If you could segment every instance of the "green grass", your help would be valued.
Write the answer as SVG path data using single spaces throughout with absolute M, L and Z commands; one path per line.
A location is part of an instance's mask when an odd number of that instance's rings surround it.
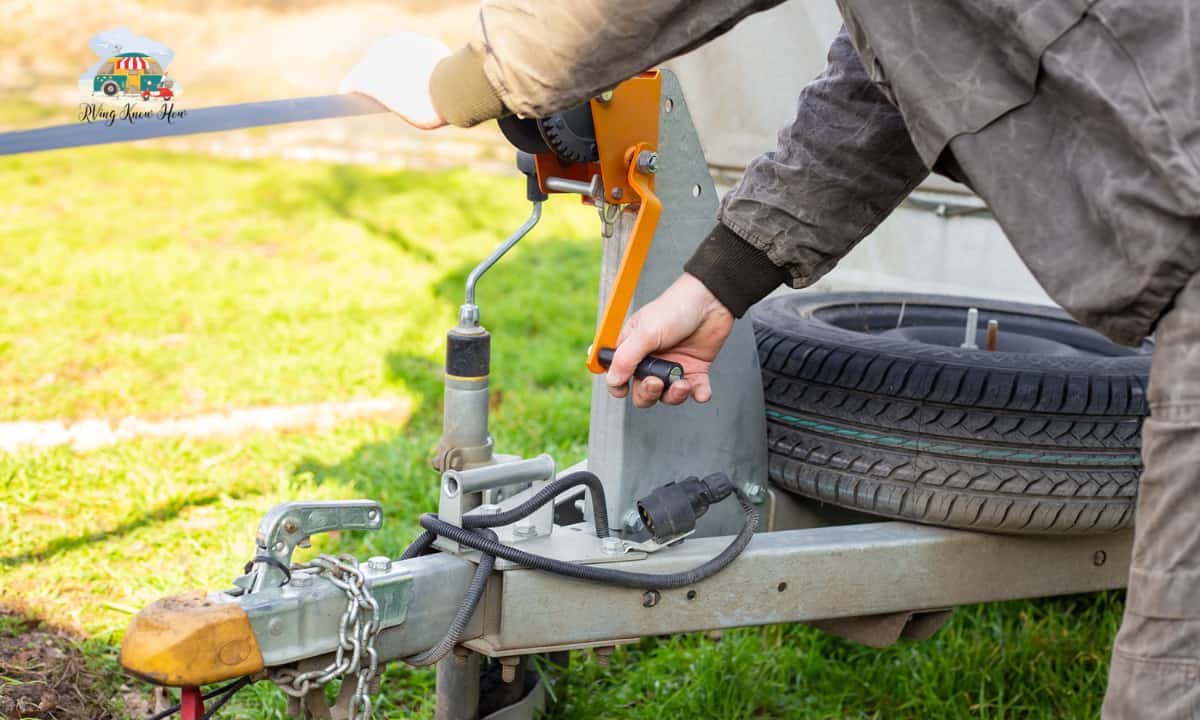
M 325 538 L 313 549 L 395 555 L 416 533 L 415 517 L 435 506 L 435 477 L 427 461 L 440 429 L 440 363 L 444 331 L 453 321 L 467 271 L 525 216 L 520 179 L 268 161 L 242 162 L 124 147 L 0 160 L 0 374 L 0 420 L 175 415 L 213 409 L 393 394 L 413 400 L 413 415 L 406 424 L 362 421 L 322 430 L 208 441 L 142 439 L 83 454 L 63 448 L 0 455 L 0 604 L 80 633 L 94 665 L 115 673 L 115 649 L 132 609 L 170 592 L 225 586 L 250 556 L 256 520 L 270 505 L 287 499 L 370 497 L 384 502 L 387 520 L 380 533 Z M 733 630 L 717 643 L 701 635 L 647 641 L 618 651 L 607 669 L 576 653 L 557 717 L 1064 718 L 1096 716 L 1122 599 L 1111 594 L 965 608 L 931 641 L 871 651 L 800 626 Z M 593 214 L 567 199 L 556 199 L 539 229 L 485 278 L 480 289 L 484 323 L 494 331 L 494 435 L 505 453 L 552 452 L 563 465 L 583 457 L 586 441 L 588 376 L 581 366 L 595 307 L 598 252 Z M 390 667 L 379 717 L 432 717 L 432 673 Z M 225 715 L 256 720 L 283 717 L 281 695 L 262 683 L 241 694 Z

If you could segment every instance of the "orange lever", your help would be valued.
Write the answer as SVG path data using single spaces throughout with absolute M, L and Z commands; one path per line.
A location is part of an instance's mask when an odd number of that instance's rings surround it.
M 640 200 L 640 206 L 615 279 L 588 355 L 587 366 L 590 371 L 597 374 L 607 372 L 598 355 L 602 349 L 615 349 L 624 320 L 629 308 L 661 214 L 662 205 L 650 186 L 650 176 L 639 170 L 637 160 L 641 152 L 646 149 L 646 143 L 638 143 L 628 154 L 628 183 Z

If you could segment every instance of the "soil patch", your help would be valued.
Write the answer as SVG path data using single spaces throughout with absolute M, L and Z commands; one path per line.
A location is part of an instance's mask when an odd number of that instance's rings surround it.
M 118 717 L 111 704 L 112 685 L 105 674 L 90 665 L 78 639 L 61 630 L 50 628 L 0 608 L 0 719 L 39 718 L 50 720 L 114 720 Z

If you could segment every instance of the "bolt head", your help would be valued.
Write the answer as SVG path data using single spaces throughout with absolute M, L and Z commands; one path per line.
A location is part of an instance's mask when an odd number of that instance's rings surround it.
M 298 523 L 292 518 L 286 518 L 283 524 L 283 528 L 286 532 L 290 534 L 294 534 L 299 528 Z
M 606 103 L 611 102 L 614 95 L 612 90 L 608 90 L 603 92 L 598 96 L 598 100 L 602 103 Z
M 278 618 L 272 618 L 268 624 L 268 630 L 270 635 L 278 637 L 283 634 L 283 622 Z
M 766 490 L 763 486 L 756 483 L 746 482 L 740 488 L 750 501 L 756 504 L 762 504 L 767 498 L 767 494 Z
M 656 173 L 658 168 L 658 157 L 656 152 L 650 151 L 643 151 L 639 153 L 636 161 L 637 169 L 642 172 L 650 174 Z
M 531 522 L 525 521 L 517 524 L 514 528 L 514 533 L 517 537 L 526 538 L 535 536 L 537 532 L 537 527 Z
M 644 524 L 639 514 L 636 509 L 631 509 L 624 514 L 622 518 L 622 523 L 625 529 L 629 532 L 638 532 L 644 528 Z
M 620 555 L 624 550 L 624 544 L 619 538 L 613 537 L 606 537 L 601 540 L 602 551 L 606 554 L 611 555 Z
M 391 568 L 391 562 L 390 558 L 383 556 L 374 556 L 369 558 L 367 563 L 368 569 L 378 572 L 388 572 Z
M 611 194 L 614 199 L 619 200 L 623 197 L 623 189 L 620 187 L 616 187 L 612 189 Z
M 499 513 L 501 509 L 499 505 L 495 504 L 482 504 L 477 509 L 479 514 L 484 515 L 495 515 Z

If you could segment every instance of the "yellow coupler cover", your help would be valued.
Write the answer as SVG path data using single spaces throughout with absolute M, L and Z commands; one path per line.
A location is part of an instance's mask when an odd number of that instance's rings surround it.
M 246 613 L 234 603 L 214 603 L 200 591 L 161 599 L 148 606 L 135 616 L 125 635 L 119 661 L 128 672 L 157 684 L 172 686 L 198 686 L 253 673 L 263 669 L 264 662 Z

